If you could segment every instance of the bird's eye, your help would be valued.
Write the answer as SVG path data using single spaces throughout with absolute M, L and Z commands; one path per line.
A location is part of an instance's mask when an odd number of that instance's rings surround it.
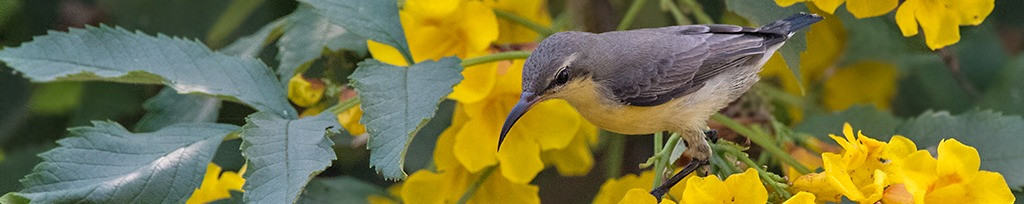
M 564 84 L 569 81 L 569 72 L 568 68 L 567 68 L 559 71 L 556 76 L 555 83 L 555 84 L 559 85 Z

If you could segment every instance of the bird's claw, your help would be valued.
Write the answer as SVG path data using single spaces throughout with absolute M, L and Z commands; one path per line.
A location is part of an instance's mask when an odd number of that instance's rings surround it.
M 713 143 L 717 143 L 718 139 L 719 139 L 718 135 L 718 131 L 714 129 L 711 129 L 703 132 L 708 139 Z

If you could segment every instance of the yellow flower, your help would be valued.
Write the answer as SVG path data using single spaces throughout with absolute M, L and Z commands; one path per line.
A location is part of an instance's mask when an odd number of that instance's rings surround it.
M 689 179 L 686 184 L 681 203 L 766 203 L 768 199 L 767 191 L 760 181 L 757 171 L 749 167 L 745 172 L 729 176 L 724 182 L 714 175 L 706 177 L 697 177 Z
M 824 82 L 823 101 L 823 105 L 828 109 L 834 111 L 844 110 L 853 105 L 858 104 L 871 104 L 881 109 L 889 109 L 891 106 L 891 99 L 896 95 L 896 84 L 898 75 L 897 70 L 893 65 L 887 63 L 872 61 L 863 61 L 850 66 L 839 69 Z
M 909 37 L 918 34 L 918 24 L 924 32 L 927 46 L 934 50 L 953 44 L 959 41 L 960 37 L 959 30 L 959 25 L 977 25 L 983 22 L 994 8 L 994 0 L 906 0 L 897 11 L 895 19 L 904 36 Z
M 511 13 L 536 23 L 541 26 L 549 27 L 552 20 L 547 8 L 547 0 L 521 0 L 517 1 L 505 0 L 491 0 L 485 2 L 495 9 Z M 496 43 L 505 44 L 513 44 L 535 42 L 538 40 L 539 36 L 535 31 L 515 22 L 501 18 L 498 19 L 500 34 Z
M 654 175 L 653 171 L 646 171 L 638 175 L 629 174 L 616 179 L 609 179 L 602 184 L 599 191 L 594 199 L 593 204 L 609 204 L 618 203 L 625 200 L 636 200 L 634 199 L 627 199 L 629 192 L 638 189 L 653 200 L 655 198 L 649 194 L 649 190 L 644 190 L 652 187 L 655 175 Z M 677 185 L 670 189 L 665 198 L 682 198 L 685 185 L 688 180 L 692 179 L 692 175 L 686 177 Z M 663 199 L 663 203 L 666 200 L 671 200 L 669 199 Z M 647 203 L 654 203 L 652 201 Z
M 317 80 L 311 82 L 310 79 L 305 79 L 301 74 L 297 74 L 289 80 L 287 96 L 295 104 L 302 107 L 309 107 L 319 102 L 323 95 L 325 88 L 323 83 Z
M 949 139 L 941 141 L 938 147 L 938 158 L 933 158 L 928 151 L 923 150 L 912 153 L 904 159 L 904 164 L 901 168 L 904 174 L 905 187 L 913 196 L 915 203 L 1013 203 L 1015 199 L 1002 175 L 996 172 L 980 171 L 980 158 L 976 149 L 961 143 L 955 139 Z
M 491 43 L 498 39 L 498 21 L 490 8 L 482 2 L 467 0 L 440 0 L 436 1 L 416 0 L 407 0 L 399 14 L 400 18 L 414 61 L 435 60 L 450 56 L 457 56 L 463 59 L 487 54 Z M 479 101 L 494 84 L 495 71 L 491 68 L 492 64 L 467 67 L 462 73 L 465 79 L 454 87 L 454 91 L 448 97 L 460 102 L 472 102 Z M 374 58 L 383 62 L 400 66 L 409 65 L 402 56 L 395 48 L 373 41 L 368 41 L 368 48 Z
M 471 172 L 476 173 L 490 166 L 500 164 L 502 175 L 516 183 L 528 183 L 546 166 L 541 156 L 542 151 L 562 150 L 569 149 L 571 154 L 561 154 L 551 160 L 562 172 L 577 175 L 589 168 L 592 164 L 592 159 L 589 153 L 589 146 L 596 132 L 595 128 L 582 118 L 567 102 L 559 100 L 546 101 L 536 105 L 526 114 L 519 121 L 508 134 L 500 152 L 497 149 L 496 139 L 507 114 L 518 101 L 521 90 L 522 70 L 523 60 L 515 60 L 511 66 L 499 66 L 498 70 L 500 74 L 494 86 L 482 100 L 475 103 L 461 103 L 456 106 L 456 112 L 464 112 L 467 116 L 463 126 L 457 128 L 451 127 L 455 135 L 454 153 L 459 162 Z M 585 137 L 584 141 L 573 142 L 575 137 Z M 586 168 L 570 170 L 563 167 L 576 168 Z M 557 162 L 566 162 L 559 166 Z M 453 121 L 454 124 L 462 121 Z
M 359 122 L 363 113 L 360 107 L 356 106 L 341 113 L 337 115 L 338 121 L 349 134 L 353 136 L 357 136 L 366 133 L 366 127 Z
M 816 202 L 819 203 L 829 202 L 838 203 L 841 199 L 841 193 L 833 187 L 829 181 L 829 179 L 825 173 L 811 173 L 799 177 L 792 181 L 792 185 L 788 190 L 791 192 L 806 192 L 814 194 Z
M 812 204 L 816 203 L 815 200 L 816 199 L 814 194 L 806 192 L 799 192 L 792 197 L 784 202 L 782 203 L 785 204 Z
M 231 197 L 229 191 L 236 191 L 243 192 L 242 188 L 245 181 L 241 175 L 244 174 L 246 168 L 244 165 L 238 173 L 232 172 L 221 172 L 221 167 L 211 162 L 208 166 L 202 182 L 200 188 L 196 189 L 185 203 L 192 204 L 206 203 Z
M 805 2 L 809 1 L 814 3 L 814 5 L 819 7 L 829 14 L 833 14 L 838 7 L 845 2 L 847 3 L 847 10 L 857 18 L 865 18 L 879 16 L 886 14 L 896 8 L 898 4 L 898 0 L 775 0 L 776 4 L 783 7 L 787 7 L 799 2 Z
M 656 198 L 652 195 L 646 190 L 641 188 L 633 188 L 628 191 L 618 203 L 619 204 L 645 204 L 658 203 Z M 674 204 L 676 203 L 669 199 L 662 199 L 661 204 Z
M 863 203 L 871 203 L 880 200 L 886 184 L 886 174 L 883 170 L 882 151 L 886 143 L 865 136 L 859 131 L 854 136 L 852 127 L 847 123 L 843 127 L 844 138 L 833 135 L 829 135 L 845 150 L 842 155 L 833 153 L 823 153 L 824 173 L 829 183 L 837 190 L 851 200 Z
M 452 129 L 447 129 L 438 139 L 434 154 L 436 171 L 426 170 L 421 170 L 409 176 L 401 187 L 396 187 L 404 203 L 456 203 L 469 187 L 484 175 L 483 171 L 475 173 L 470 172 L 457 161 L 452 150 L 456 139 Z M 539 187 L 526 183 L 516 183 L 502 176 L 501 169 L 496 167 L 491 167 L 495 169 L 482 182 L 471 198 L 467 203 L 539 203 Z M 453 127 L 458 128 L 465 125 L 454 121 L 466 120 L 466 114 L 456 112 L 453 121 Z

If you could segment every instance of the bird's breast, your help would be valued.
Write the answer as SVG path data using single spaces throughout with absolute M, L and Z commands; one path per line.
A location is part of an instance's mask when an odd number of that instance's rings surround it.
M 603 129 L 622 134 L 636 135 L 641 134 L 649 134 L 664 131 L 681 131 L 685 124 L 700 117 L 685 107 L 685 98 L 681 98 L 656 106 L 632 106 L 619 103 L 613 100 L 597 87 L 596 83 L 570 83 L 563 91 L 556 95 L 556 98 L 564 99 L 572 106 L 586 119 L 593 124 Z

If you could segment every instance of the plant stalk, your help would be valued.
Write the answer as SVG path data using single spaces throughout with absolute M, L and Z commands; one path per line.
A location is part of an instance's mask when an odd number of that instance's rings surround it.
M 469 201 L 475 193 L 483 183 L 494 171 L 497 167 L 495 166 L 486 168 L 477 179 L 469 186 L 465 192 L 460 198 L 457 203 L 460 204 L 464 204 Z
M 629 29 L 632 24 L 634 20 L 634 19 L 641 9 L 646 2 L 646 0 L 634 0 L 632 4 L 630 6 L 622 20 L 617 27 L 617 30 L 624 30 Z
M 469 67 L 482 64 L 498 61 L 509 60 L 521 59 L 525 59 L 530 56 L 531 52 L 525 51 L 512 51 L 510 52 L 504 52 L 492 54 L 484 56 L 476 57 L 463 60 L 460 65 L 464 67 Z

